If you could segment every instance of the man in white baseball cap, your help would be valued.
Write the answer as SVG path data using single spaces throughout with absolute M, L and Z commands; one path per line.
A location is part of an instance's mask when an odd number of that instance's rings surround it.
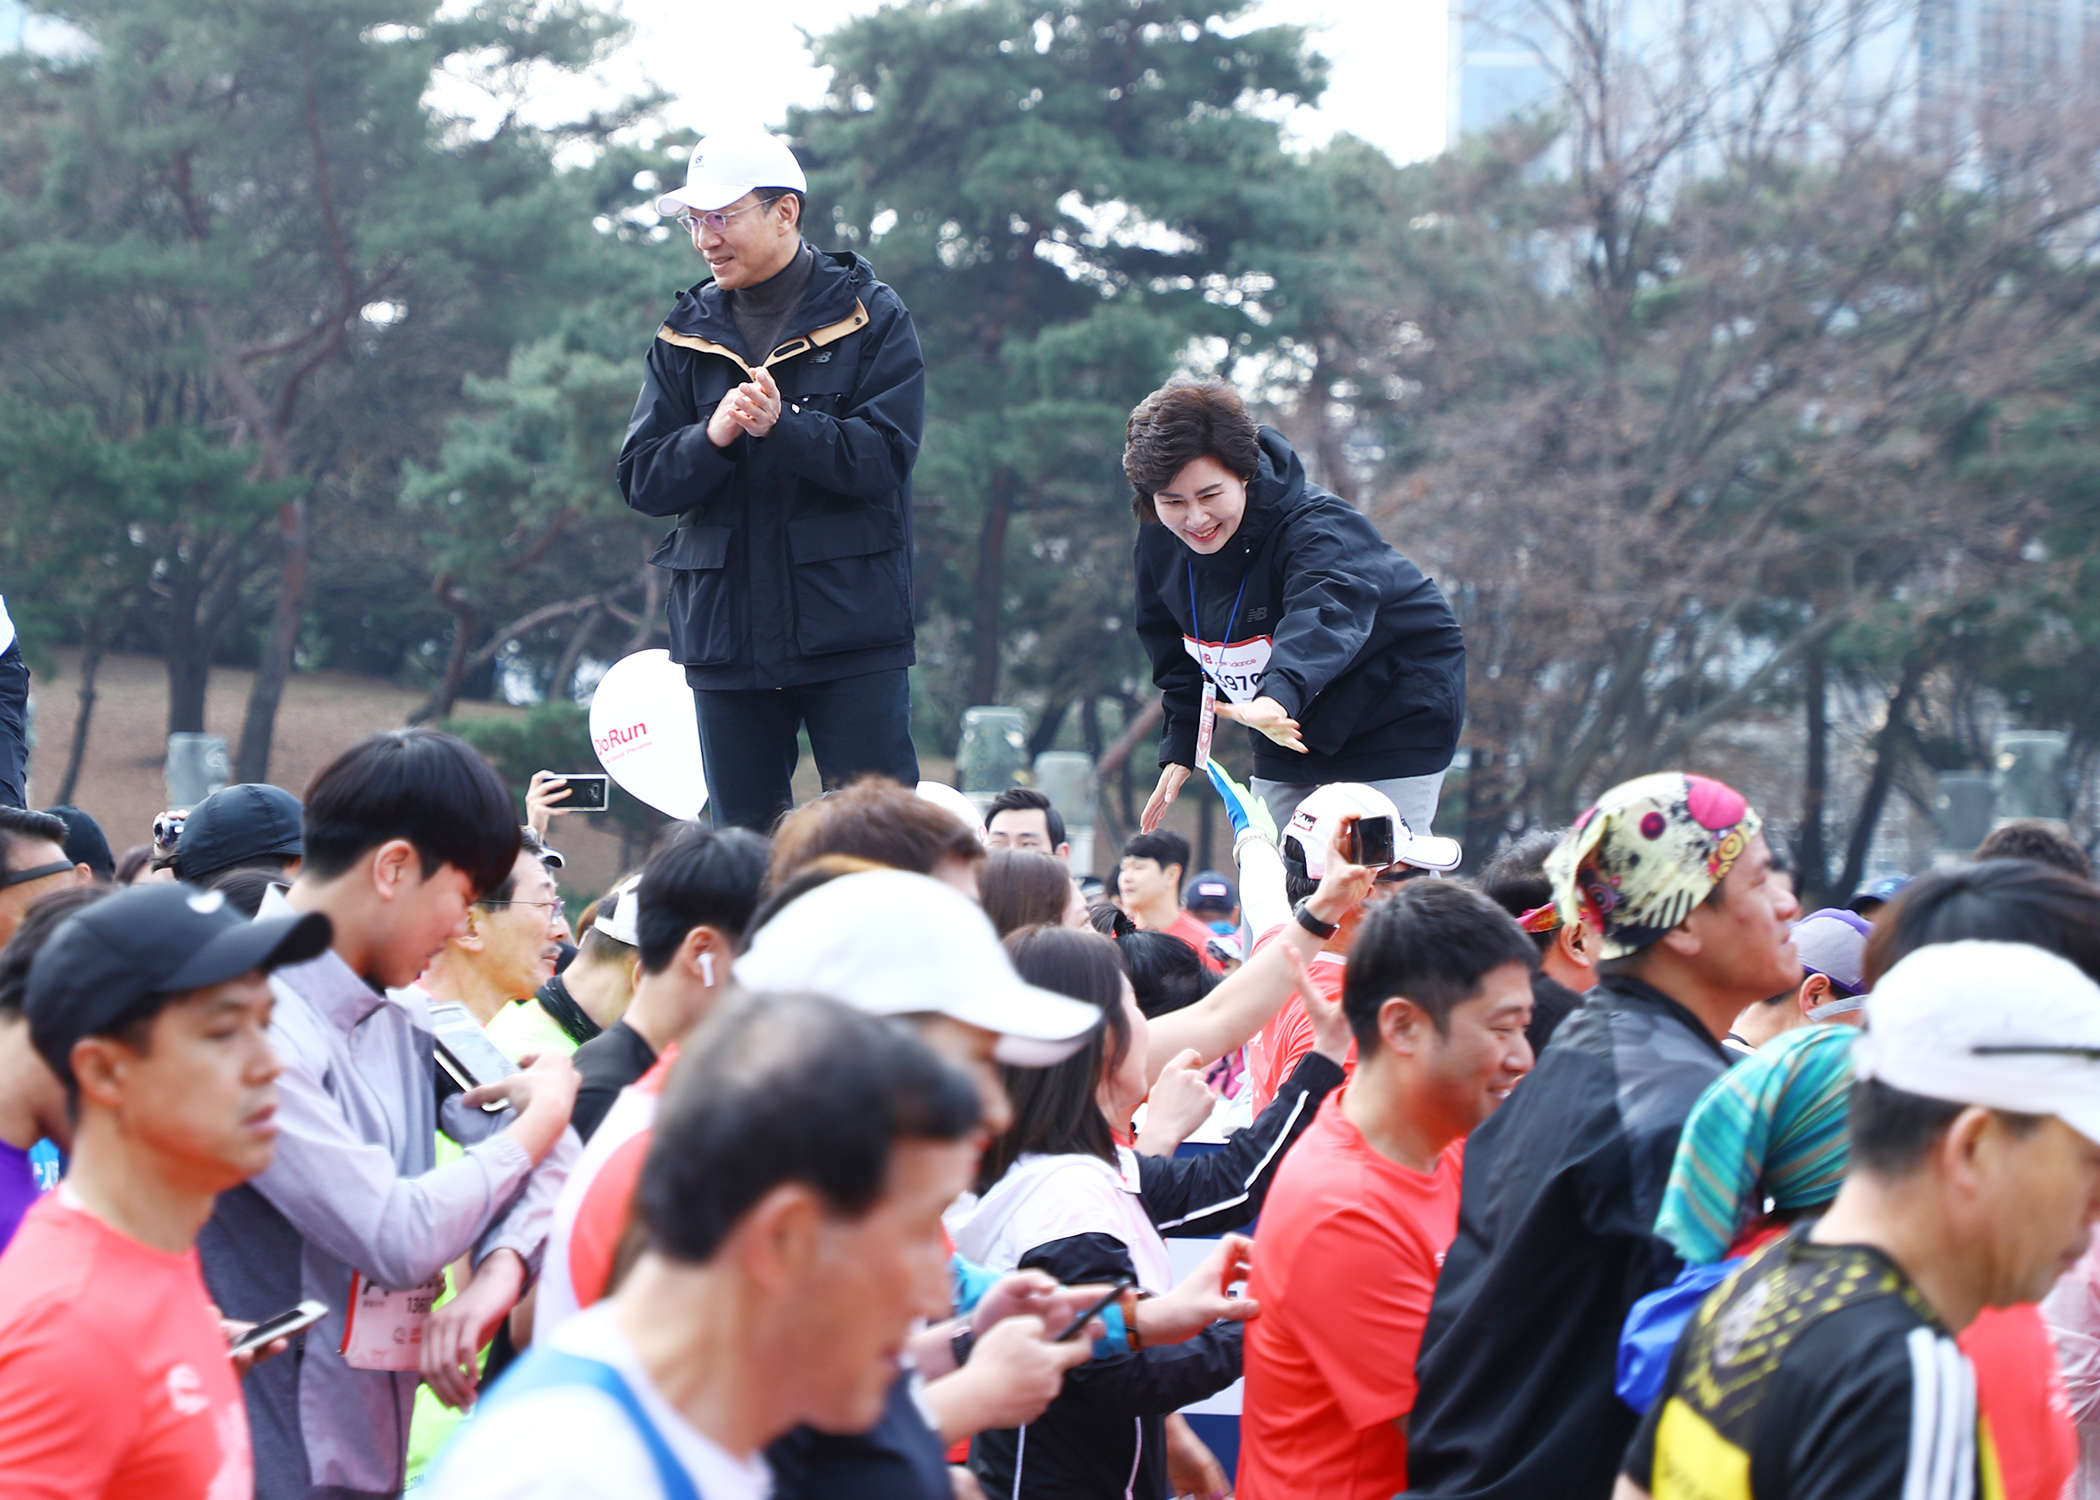
M 1969 940 L 1920 947 L 1890 969 L 1866 1000 L 1867 1030 L 1856 1045 L 1849 1174 L 1825 1215 L 1767 1250 L 1707 1298 L 1680 1341 L 1664 1388 L 1627 1453 L 1617 1500 L 1657 1493 L 1659 1476 L 1687 1473 L 1754 1475 L 1744 1494 L 1994 1495 L 2006 1492 L 1989 1426 L 1978 1424 L 1975 1374 L 1953 1338 L 1985 1308 L 2037 1301 L 2082 1254 L 2100 1207 L 2100 987 L 2066 959 L 2025 944 Z
M 924 419 L 924 366 L 908 309 L 857 253 L 821 254 L 801 237 L 806 174 L 785 142 L 753 126 L 712 131 L 693 148 L 685 185 L 655 199 L 658 213 L 677 217 L 712 276 L 681 294 L 647 353 L 646 374 L 616 469 L 628 506 L 678 523 L 650 560 L 673 573 L 667 602 L 672 654 L 694 692 L 713 822 L 767 831 L 790 806 L 799 730 L 806 728 L 827 790 L 872 771 L 912 787 L 920 776 L 909 728 L 908 669 L 913 662 L 911 479 Z

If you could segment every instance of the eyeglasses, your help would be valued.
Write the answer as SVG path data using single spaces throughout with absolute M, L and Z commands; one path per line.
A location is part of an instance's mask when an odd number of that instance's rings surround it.
M 702 212 L 687 211 L 677 216 L 677 222 L 696 238 L 703 226 L 717 233 L 726 232 L 729 220 L 739 215 L 761 208 L 770 207 L 768 203 L 758 202 L 739 209 Z
M 495 900 L 480 901 L 475 903 L 485 908 L 491 908 L 521 906 L 536 907 L 551 912 L 561 909 L 562 901 L 558 898 L 550 901 Z

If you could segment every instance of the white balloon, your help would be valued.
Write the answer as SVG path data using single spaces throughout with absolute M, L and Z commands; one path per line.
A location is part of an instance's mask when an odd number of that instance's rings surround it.
M 922 779 L 916 786 L 916 796 L 952 813 L 983 840 L 984 836 L 982 816 L 967 796 L 951 785 Z
M 694 699 L 682 666 L 672 662 L 666 649 L 637 652 L 615 663 L 598 683 L 588 712 L 592 744 L 605 771 L 625 790 L 648 805 L 677 819 L 694 819 L 706 803 L 707 791 Z

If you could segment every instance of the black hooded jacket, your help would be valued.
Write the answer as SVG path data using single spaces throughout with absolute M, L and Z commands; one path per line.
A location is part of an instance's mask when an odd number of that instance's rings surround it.
M 626 504 L 645 515 L 678 517 L 678 524 L 649 560 L 673 572 L 668 607 L 671 654 L 694 687 L 725 690 L 788 687 L 907 666 L 914 662 L 911 477 L 924 422 L 924 365 L 909 312 L 863 257 L 817 253 L 808 289 L 777 348 L 759 353 L 745 349 L 723 290 L 710 280 L 683 292 L 649 350 L 645 378 L 618 461 L 617 476 Z M 782 413 L 770 434 L 716 449 L 705 426 L 721 399 L 764 366 L 783 393 Z
M 1242 674 L 1220 673 L 1221 695 L 1242 702 L 1270 696 L 1298 721 L 1309 753 L 1302 755 L 1251 732 L 1256 777 L 1296 784 L 1375 780 L 1431 774 L 1447 769 L 1457 743 L 1464 706 L 1464 644 L 1459 626 L 1438 586 L 1381 538 L 1368 520 L 1341 498 L 1307 481 L 1297 455 L 1278 432 L 1262 427 L 1260 472 L 1248 486 L 1246 508 L 1238 529 L 1219 553 L 1199 556 L 1161 524 L 1142 524 L 1135 543 L 1136 623 L 1165 702 L 1159 763 L 1193 766 L 1203 676 L 1186 642 L 1233 643 L 1233 665 L 1244 665 L 1267 642 L 1267 662 Z M 1192 584 L 1200 623 L 1190 615 Z

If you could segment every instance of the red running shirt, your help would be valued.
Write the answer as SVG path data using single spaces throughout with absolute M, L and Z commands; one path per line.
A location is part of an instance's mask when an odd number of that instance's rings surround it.
M 1957 1339 L 1976 1371 L 1978 1410 L 1990 1428 L 2003 1479 L 2005 1500 L 2060 1500 L 2078 1464 L 2079 1444 L 2051 1337 L 2036 1304 L 2020 1304 L 2004 1308 L 1986 1307 Z
M 1245 1378 L 1237 1491 L 1242 1500 L 1384 1500 L 1407 1488 L 1405 1421 L 1416 1395 L 1415 1363 L 1440 1268 L 1457 1228 L 1464 1142 L 1453 1142 L 1426 1176 L 1374 1152 L 1340 1110 L 1345 1090 L 1336 1090 L 1279 1167 L 1258 1227 L 1249 1295 L 1261 1303 L 1261 1316 L 1245 1324 Z
M 1213 971 L 1222 971 L 1223 965 L 1210 954 L 1208 945 L 1216 935 L 1209 927 L 1191 913 L 1184 910 L 1177 913 L 1175 920 L 1166 927 L 1160 930 L 1182 941 L 1195 951 L 1204 967 Z
M 251 1500 L 254 1474 L 245 1408 L 195 1252 L 173 1256 L 127 1238 L 53 1192 L 29 1210 L 0 1265 L 0 1489 L 14 1500 Z
M 1315 1033 L 1301 999 L 1294 993 L 1246 1045 L 1246 1059 L 1252 1091 L 1253 1112 L 1258 1115 L 1274 1098 L 1301 1058 L 1314 1047 Z M 1317 953 L 1308 967 L 1315 983 L 1329 1003 L 1340 1003 L 1346 965 L 1341 954 Z M 1353 1076 L 1357 1047 L 1352 1037 L 1342 1065 L 1346 1078 Z M 1253 950 L 1258 953 L 1274 940 L 1281 927 L 1262 933 Z

